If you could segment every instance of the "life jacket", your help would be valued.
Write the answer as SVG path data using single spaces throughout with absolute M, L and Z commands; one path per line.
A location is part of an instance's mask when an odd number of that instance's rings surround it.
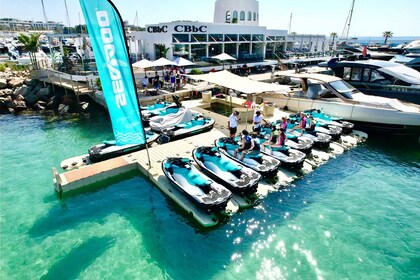
M 278 139 L 279 134 L 278 130 L 274 130 L 272 133 L 271 143 L 272 141 L 272 143 L 276 143 L 277 141 L 277 137 Z
M 283 122 L 280 124 L 280 128 L 284 129 L 286 131 L 288 123 L 287 122 Z
M 254 142 L 254 146 L 253 151 L 259 151 L 260 149 L 260 144 L 258 140 L 256 139 L 252 139 Z
M 283 132 L 283 134 L 280 134 L 279 144 L 282 146 L 286 145 L 285 144 L 286 136 Z
M 245 144 L 244 149 L 246 150 L 250 149 L 251 145 L 252 138 L 248 135 L 245 135 L 243 139 L 245 140 Z
M 302 117 L 304 118 L 301 118 L 300 122 L 300 126 L 303 128 L 307 127 L 306 126 L 307 121 L 306 117 Z

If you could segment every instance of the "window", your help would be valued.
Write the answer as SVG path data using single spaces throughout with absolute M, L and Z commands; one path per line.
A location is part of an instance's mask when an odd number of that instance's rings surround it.
M 233 12 L 233 17 L 232 21 L 233 23 L 237 22 L 238 18 L 238 12 L 236 11 Z
M 371 69 L 364 69 L 363 75 L 362 77 L 362 81 L 367 82 L 369 82 L 370 79 Z
M 240 19 L 241 21 L 245 21 L 245 13 L 246 12 L 242 11 L 240 13 Z
M 248 15 L 248 21 L 251 21 L 252 19 L 252 14 L 249 10 Z
M 252 41 L 262 42 L 264 39 L 264 35 L 260 34 L 256 34 L 252 36 Z
M 225 34 L 225 38 L 224 41 L 227 42 L 233 42 L 238 41 L 238 35 L 236 34 Z
M 206 42 L 207 40 L 207 35 L 205 34 L 191 34 L 191 42 Z
M 378 82 L 383 81 L 385 80 L 384 76 L 383 76 L 376 70 L 372 70 L 371 74 L 371 78 L 370 81 L 373 82 Z
M 351 68 L 349 67 L 344 67 L 343 74 L 343 79 L 346 80 L 350 80 L 351 70 Z
M 175 43 L 185 42 L 189 42 L 189 34 L 173 34 L 172 38 L 172 42 Z
M 226 14 L 226 19 L 225 17 L 226 22 L 230 22 L 231 20 L 231 15 L 230 11 L 227 11 Z
M 351 76 L 351 80 L 354 81 L 360 81 L 362 77 L 362 70 L 364 69 L 360 68 L 353 68 L 352 71 Z
M 209 42 L 222 42 L 223 40 L 223 34 L 209 34 Z
M 253 16 L 253 20 L 256 21 L 256 12 L 254 12 Z
M 249 34 L 240 34 L 239 37 L 239 41 L 243 41 L 247 42 L 251 40 L 251 35 Z

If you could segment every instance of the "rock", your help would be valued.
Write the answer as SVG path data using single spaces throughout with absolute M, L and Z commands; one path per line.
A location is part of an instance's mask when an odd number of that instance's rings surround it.
M 0 97 L 3 93 L 3 95 L 4 96 L 8 96 L 13 94 L 13 90 L 11 89 L 4 89 L 0 91 L 1 92 L 2 92 L 2 94 L 0 94 Z
M 16 110 L 14 111 L 23 111 L 27 109 L 26 103 L 24 101 L 20 101 L 14 100 L 14 102 L 16 105 L 14 109 Z
M 30 91 L 29 87 L 26 85 L 22 85 L 21 87 L 17 88 L 15 92 L 14 93 L 15 96 L 22 95 L 23 97 L 27 96 Z
M 25 99 L 23 95 L 19 94 L 17 96 L 16 94 L 15 100 L 18 101 L 24 101 Z
M 29 78 L 28 78 L 24 80 L 24 84 L 28 86 L 31 86 L 32 84 L 32 82 L 33 80 Z
M 69 106 L 64 104 L 60 104 L 58 107 L 58 113 L 61 115 L 63 115 L 67 113 L 69 109 Z
M 4 98 L 0 98 L 0 114 L 10 114 L 9 108 L 6 105 Z
M 32 108 L 36 103 L 37 102 L 39 101 L 38 97 L 35 94 L 32 93 L 28 94 L 25 98 L 25 99 L 27 106 Z
M 49 87 L 43 88 L 41 88 L 36 94 L 39 99 L 44 101 L 48 101 L 52 94 L 51 94 L 52 92 L 51 87 L 47 86 Z
M 0 89 L 3 89 L 7 87 L 7 80 L 5 78 L 1 78 L 0 81 Z
M 23 85 L 23 81 L 25 81 L 21 78 L 13 77 L 8 83 L 9 86 L 13 88 L 19 87 Z
M 45 110 L 45 102 L 41 101 L 39 101 L 32 107 L 36 110 L 41 111 Z

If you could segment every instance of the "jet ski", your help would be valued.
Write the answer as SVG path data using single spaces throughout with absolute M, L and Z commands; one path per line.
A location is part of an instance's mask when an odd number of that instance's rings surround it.
M 93 163 L 102 161 L 127 154 L 144 149 L 146 144 L 131 144 L 119 146 L 116 145 L 115 141 L 104 141 L 104 143 L 93 146 L 88 150 L 89 154 L 89 161 Z M 149 130 L 145 132 L 147 144 L 150 144 L 158 139 L 160 135 L 152 131 Z
M 227 137 L 223 137 L 215 141 L 215 146 L 218 147 L 221 152 L 232 159 L 239 162 L 248 167 L 260 173 L 261 175 L 266 176 L 270 175 L 276 172 L 281 163 L 280 161 L 271 156 L 269 156 L 260 152 L 254 153 L 246 154 L 243 160 L 240 162 L 238 158 L 234 157 L 234 153 L 235 149 L 239 148 L 240 146 L 234 139 Z
M 324 124 L 336 126 L 341 128 L 343 133 L 347 135 L 351 134 L 353 132 L 354 124 L 350 122 L 345 121 L 338 117 L 334 117 L 326 114 L 321 111 L 322 110 L 316 109 L 310 109 L 312 110 L 307 110 L 303 112 L 308 115 L 312 115 L 315 119 L 316 121 L 322 125 Z
M 333 141 L 339 140 L 341 136 L 342 132 L 342 128 L 333 125 L 329 125 L 325 123 L 316 122 L 316 124 L 312 131 L 307 127 L 306 132 L 314 135 L 319 132 L 325 134 L 330 135 Z M 294 114 L 289 116 L 289 119 L 290 123 L 287 128 L 291 128 L 293 127 L 300 122 L 300 115 L 298 114 Z M 308 124 L 310 124 L 310 120 L 308 117 Z
M 178 96 L 174 95 L 173 94 L 172 98 L 174 102 L 170 103 L 165 101 L 158 100 L 155 104 L 147 106 L 143 106 L 139 108 L 141 108 L 141 113 L 144 126 L 145 125 L 149 125 L 149 121 L 151 117 L 158 116 L 165 116 L 171 114 L 175 114 L 180 110 L 178 109 L 183 108 Z
M 255 193 L 257 188 L 258 183 L 261 179 L 261 175 L 257 172 L 233 160 L 220 152 L 217 147 L 199 147 L 194 149 L 192 153 L 193 157 L 203 172 L 213 179 L 221 183 L 233 192 L 245 194 L 246 193 Z
M 302 136 L 301 136 L 299 131 L 287 131 L 286 134 L 287 138 L 292 140 L 297 139 L 308 139 L 314 142 L 313 147 L 321 149 L 327 149 L 331 146 L 330 145 L 332 138 L 330 135 L 319 132 L 314 131 L 309 133 L 310 132 L 305 131 Z
M 184 194 L 194 203 L 199 207 L 207 211 L 220 211 L 224 209 L 232 196 L 232 192 L 223 186 L 217 183 L 198 170 L 195 166 L 191 164 L 191 160 L 187 158 L 180 158 L 173 157 L 165 159 L 162 163 L 162 169 L 168 180 Z
M 162 135 L 157 142 L 164 143 L 175 140 L 184 138 L 188 136 L 193 135 L 211 130 L 214 125 L 214 119 L 207 117 L 205 117 L 196 112 L 184 108 L 180 108 L 176 114 L 172 114 L 165 116 L 160 116 L 152 117 L 149 123 L 151 130 Z
M 277 159 L 281 162 L 281 166 L 286 168 L 293 169 L 297 170 L 302 168 L 306 157 L 306 154 L 298 150 L 294 149 L 291 148 L 287 146 L 279 147 L 272 147 L 272 154 L 270 154 L 268 147 L 268 146 L 264 147 L 261 147 L 261 152 L 264 154 L 269 155 Z M 257 138 L 261 144 L 266 141 L 266 139 L 258 137 Z
M 284 144 L 288 147 L 302 152 L 306 154 L 307 155 L 311 154 L 312 148 L 313 144 L 314 146 L 314 141 L 308 138 L 300 137 L 294 135 L 290 135 L 286 132 L 285 131 L 287 138 Z M 259 137 L 265 139 L 265 141 L 269 139 L 272 129 L 271 125 L 262 125 Z M 273 125 L 280 125 L 280 121 L 277 123 L 273 123 Z

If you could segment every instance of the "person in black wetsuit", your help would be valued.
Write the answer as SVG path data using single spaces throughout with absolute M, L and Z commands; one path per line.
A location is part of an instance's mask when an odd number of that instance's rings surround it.
M 245 156 L 245 154 L 250 153 L 254 148 L 254 142 L 247 130 L 243 130 L 242 133 L 241 141 L 242 141 L 241 147 L 240 147 L 234 151 L 234 157 L 236 157 L 238 152 L 242 153 L 239 159 L 242 160 Z

